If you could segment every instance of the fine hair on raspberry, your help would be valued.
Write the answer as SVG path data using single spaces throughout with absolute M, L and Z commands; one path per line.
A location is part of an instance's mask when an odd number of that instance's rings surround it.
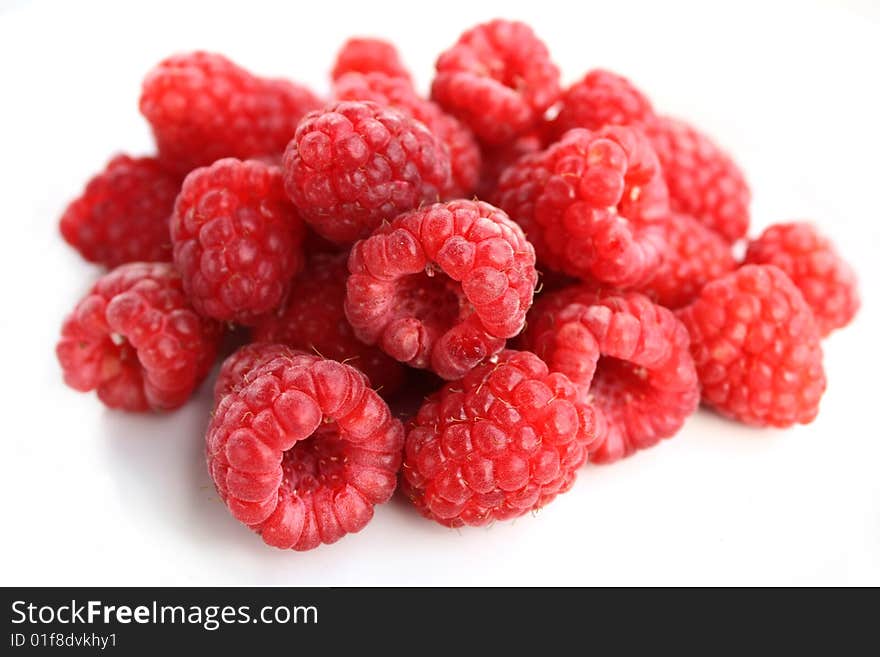
M 350 253 L 345 311 L 357 337 L 369 344 L 376 344 L 395 359 L 418 368 L 429 368 L 445 379 L 458 379 L 481 361 L 503 349 L 506 339 L 518 335 L 524 324 L 526 312 L 531 305 L 537 276 L 534 251 L 520 229 L 500 210 L 484 202 L 459 200 L 424 207 L 401 215 L 377 229 L 371 237 L 356 244 Z
M 359 371 L 347 365 L 282 347 L 275 358 L 255 358 L 256 368 L 239 374 L 241 381 L 229 379 L 231 390 L 218 401 L 206 437 L 207 463 L 217 491 L 234 517 L 262 536 L 263 542 L 278 548 L 302 551 L 333 543 L 347 534 L 360 531 L 372 519 L 374 506 L 388 500 L 394 492 L 403 449 L 403 427 Z
M 579 402 L 576 387 L 565 375 L 549 372 L 546 364 L 531 352 L 506 350 L 474 369 L 460 381 L 449 383 L 428 398 L 408 427 L 401 488 L 423 515 L 447 527 L 476 526 L 517 517 L 541 508 L 571 487 L 582 464 L 586 461 L 589 446 L 601 437 L 593 407 Z
M 609 424 L 604 439 L 591 446 L 591 462 L 609 463 L 656 444 L 662 439 L 674 436 L 699 404 L 699 384 L 690 351 L 687 329 L 669 310 L 652 302 L 645 296 L 634 292 L 622 293 L 577 286 L 543 296 L 530 314 L 530 324 L 521 341 L 524 348 L 531 349 L 546 361 L 551 370 L 564 373 L 579 386 L 581 398 L 596 405 Z
M 128 263 L 101 277 L 65 321 L 56 351 L 67 385 L 82 392 L 94 391 L 107 406 L 129 411 L 170 410 L 183 405 L 212 367 L 222 335 L 222 327 L 219 323 L 199 316 L 186 298 L 180 276 L 169 263 Z

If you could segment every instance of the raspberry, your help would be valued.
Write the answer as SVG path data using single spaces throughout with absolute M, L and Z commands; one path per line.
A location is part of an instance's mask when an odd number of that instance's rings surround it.
M 559 70 L 551 60 L 546 46 L 525 23 L 500 20 L 494 20 L 466 31 L 450 49 L 441 54 L 436 64 L 437 73 L 432 84 L 432 97 L 443 107 L 470 127 L 478 137 L 488 143 L 501 144 L 527 131 L 540 120 L 545 110 L 556 101 L 559 93 Z
M 553 124 L 555 135 L 560 136 L 572 128 L 584 128 L 596 131 L 606 125 L 616 125 L 637 126 L 654 118 L 654 111 L 649 99 L 626 78 L 605 70 L 597 69 L 590 72 L 582 79 L 564 91 L 560 99 L 560 110 Z
M 224 360 L 214 386 L 214 401 L 216 406 L 226 395 L 236 391 L 244 384 L 250 382 L 250 375 L 261 367 L 280 357 L 292 358 L 301 355 L 301 352 L 286 345 L 268 342 L 254 342 L 240 347 Z
M 519 229 L 503 212 L 486 203 L 460 200 L 434 205 L 407 213 L 378 228 L 371 237 L 356 244 L 350 253 L 345 311 L 357 337 L 368 344 L 378 344 L 387 354 L 416 368 L 429 368 L 445 379 L 458 379 L 482 360 L 502 350 L 506 339 L 515 335 L 523 328 L 526 312 L 530 306 L 537 278 L 534 251 Z
M 65 320 L 56 350 L 67 385 L 83 392 L 97 390 L 98 396 L 108 407 L 134 411 L 175 409 L 183 404 L 212 367 L 222 334 L 221 324 L 198 316 L 185 296 L 180 276 L 169 263 L 128 263 L 102 276 Z
M 495 203 L 520 224 L 534 246 L 540 262 L 547 267 L 578 278 L 595 279 L 616 286 L 632 286 L 646 281 L 658 267 L 663 244 L 660 220 L 668 216 L 667 196 L 656 157 L 642 134 L 627 127 L 611 126 L 595 132 L 581 129 L 572 130 L 561 140 L 543 151 L 525 156 L 503 173 L 494 196 Z
M 814 419 L 826 384 L 818 329 L 812 312 L 798 289 L 783 271 L 771 265 L 745 265 L 739 269 L 704 286 L 698 298 L 678 313 L 691 335 L 691 349 L 702 387 L 702 400 L 727 416 L 752 425 L 786 427 L 798 423 L 809 423 Z
M 241 383 L 218 402 L 206 438 L 207 463 L 217 490 L 234 517 L 261 535 L 266 544 L 283 549 L 307 550 L 336 541 L 346 534 L 359 531 L 371 520 L 374 505 L 387 501 L 394 491 L 403 448 L 403 428 L 379 396 L 366 385 L 365 377 L 353 367 L 300 352 L 279 355 L 245 374 Z
M 172 257 L 168 223 L 180 185 L 180 179 L 163 168 L 154 157 L 133 158 L 126 155 L 119 155 L 110 160 L 105 169 L 90 180 L 81 195 L 68 206 L 60 221 L 60 230 L 65 240 L 80 252 L 86 260 L 112 268 L 127 262 L 140 261 L 167 261 Z
M 347 265 L 347 254 L 315 254 L 310 259 L 306 269 L 295 281 L 286 306 L 280 312 L 267 315 L 253 328 L 252 337 L 258 341 L 283 343 L 292 347 L 350 364 L 365 373 L 375 388 L 384 396 L 393 395 L 406 378 L 404 368 L 377 348 L 365 345 L 357 339 L 345 316 L 343 307 L 346 293 Z
M 818 232 L 814 226 L 803 222 L 774 225 L 765 230 L 759 238 L 749 243 L 745 263 L 775 265 L 788 275 L 801 292 L 813 312 L 821 334 L 825 337 L 834 330 L 846 326 L 854 317 L 860 306 L 856 277 L 849 265 L 839 256 L 832 243 Z
M 662 439 L 674 436 L 699 403 L 698 380 L 690 354 L 688 332 L 672 312 L 652 302 L 642 294 L 594 290 L 584 287 L 574 287 L 542 296 L 529 316 L 529 325 L 522 339 L 523 348 L 531 349 L 546 361 L 550 369 L 565 374 L 579 387 L 581 399 L 595 404 L 607 420 L 608 429 L 604 439 L 590 447 L 590 459 L 598 463 L 609 463 L 656 444 Z
M 661 117 L 643 127 L 658 155 L 669 191 L 670 204 L 673 210 L 693 216 L 718 233 L 729 242 L 734 242 L 746 234 L 749 223 L 750 190 L 741 171 L 731 158 L 706 136 L 684 122 L 667 117 Z
M 335 82 L 348 73 L 381 73 L 389 77 L 401 79 L 411 85 L 411 76 L 401 60 L 398 52 L 394 45 L 381 39 L 369 38 L 351 38 L 344 43 L 337 56 L 331 76 Z
M 677 308 L 688 304 L 695 298 L 704 284 L 733 270 L 736 266 L 729 244 L 719 235 L 691 217 L 677 213 L 672 213 L 663 224 L 665 238 L 660 266 L 650 280 L 638 289 L 660 304 L 669 308 Z
M 390 77 L 381 73 L 348 73 L 337 80 L 334 88 L 336 99 L 350 101 L 365 100 L 392 107 L 409 117 L 421 122 L 445 146 L 451 164 L 452 184 L 444 193 L 451 198 L 469 196 L 475 189 L 480 171 L 480 153 L 479 148 L 470 130 L 434 103 L 419 97 L 406 79 Z
M 517 517 L 544 506 L 573 485 L 578 468 L 586 461 L 588 446 L 597 439 L 594 408 L 577 402 L 575 386 L 562 374 L 548 372 L 547 365 L 532 353 L 505 350 L 491 361 L 481 364 L 460 381 L 447 384 L 425 401 L 407 432 L 401 487 L 424 516 L 450 527 L 476 526 Z
M 422 204 L 437 201 L 440 194 L 450 186 L 450 163 L 444 147 L 424 126 L 394 109 L 367 102 L 343 101 L 308 115 L 302 120 L 284 155 L 285 188 L 307 222 L 323 237 L 339 243 L 350 243 L 368 235 L 381 222 Z
M 321 101 L 306 88 L 285 80 L 261 78 L 243 69 L 221 55 L 203 52 L 174 55 L 159 63 L 145 78 L 140 101 L 140 111 L 151 125 L 163 164 L 182 175 L 197 167 L 207 165 L 222 157 L 235 157 L 243 159 L 280 153 L 294 134 L 298 122 L 303 115 L 321 105 Z
M 304 227 L 294 207 L 286 197 L 280 169 L 257 161 L 243 161 L 227 158 L 189 173 L 184 183 L 171 220 L 171 232 L 174 249 L 174 260 L 182 275 L 184 284 L 195 308 L 205 316 L 247 324 L 280 305 L 290 286 L 291 278 L 301 269 Z
M 506 143 L 496 146 L 483 146 L 481 152 L 482 166 L 479 183 L 476 190 L 476 194 L 480 199 L 493 199 L 500 178 L 504 171 L 515 163 L 523 156 L 541 151 L 544 147 L 544 141 L 542 136 L 537 130 L 520 136 Z

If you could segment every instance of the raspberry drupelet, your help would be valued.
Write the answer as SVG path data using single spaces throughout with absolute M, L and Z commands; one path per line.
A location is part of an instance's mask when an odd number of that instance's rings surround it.
M 595 132 L 582 129 L 571 130 L 560 140 L 543 151 L 524 156 L 503 173 L 493 197 L 494 202 L 521 226 L 534 246 L 540 263 L 556 271 L 587 280 L 597 280 L 617 287 L 631 287 L 648 281 L 659 265 L 663 242 L 662 220 L 668 215 L 668 199 L 657 158 L 641 132 L 626 127 L 610 126 Z
M 565 374 L 578 386 L 581 400 L 594 403 L 609 425 L 603 439 L 590 447 L 590 460 L 599 463 L 609 463 L 656 444 L 662 439 L 673 436 L 698 406 L 700 396 L 697 376 L 689 350 L 688 332 L 671 311 L 653 303 L 646 296 L 633 292 L 623 293 L 575 287 L 541 297 L 530 314 L 529 325 L 521 341 L 523 348 L 530 349 L 546 361 L 550 369 Z
M 436 73 L 432 86 L 432 96 L 435 101 L 470 127 L 481 140 L 493 144 L 503 143 L 529 130 L 541 119 L 544 113 L 557 99 L 559 92 L 559 70 L 551 60 L 546 46 L 526 24 L 517 21 L 493 20 L 466 31 L 450 49 L 441 54 L 436 63 Z
M 642 126 L 658 156 L 669 192 L 670 204 L 673 210 L 693 216 L 718 233 L 729 242 L 733 242 L 745 236 L 749 225 L 749 208 L 751 193 L 744 176 L 737 164 L 707 136 L 685 122 L 668 117 L 660 117 Z
M 733 270 L 737 266 L 730 246 L 720 235 L 690 216 L 672 212 L 663 223 L 664 238 L 660 265 L 652 277 L 638 289 L 663 306 L 674 309 L 688 304 L 696 297 L 703 285 Z
M 626 78 L 609 71 L 597 69 L 588 73 L 579 81 L 564 91 L 560 97 L 558 113 L 552 125 L 552 132 L 557 138 L 572 128 L 582 128 L 597 130 L 607 125 L 637 126 L 653 119 L 655 115 L 650 100 Z
M 171 222 L 171 234 L 174 247 L 174 261 L 182 275 L 184 285 L 196 310 L 208 317 L 245 324 L 253 323 L 256 318 L 278 307 L 286 296 L 292 279 L 301 268 L 304 258 L 302 250 L 305 228 L 295 208 L 284 193 L 281 169 L 258 161 L 242 161 L 227 157 L 205 168 L 196 169 L 187 176 L 177 200 Z
M 395 109 L 364 101 L 344 101 L 335 103 L 308 115 L 301 121 L 283 157 L 285 188 L 306 222 L 320 235 L 339 244 L 351 243 L 370 234 L 379 223 L 422 204 L 436 202 L 450 185 L 450 163 L 446 148 L 422 125 Z
M 220 158 L 233 157 L 242 159 L 280 154 L 293 136 L 298 122 L 303 115 L 321 106 L 321 101 L 308 89 L 286 80 L 259 77 L 240 67 L 222 55 L 204 52 L 193 52 L 169 57 L 158 64 L 144 79 L 139 109 L 151 126 L 163 164 L 183 176 L 195 167 L 208 165 Z
M 405 368 L 376 347 L 367 345 L 356 338 L 344 312 L 344 304 L 346 293 L 346 280 L 348 276 L 347 254 L 316 254 L 311 256 L 305 269 L 295 280 L 286 304 L 279 312 L 268 314 L 253 327 L 252 336 L 255 341 L 282 343 L 298 349 L 350 364 L 363 372 L 381 395 L 388 397 L 395 393 L 406 378 Z
M 259 534 L 266 544 L 282 549 L 307 550 L 337 541 L 347 534 L 359 531 L 372 519 L 374 505 L 388 501 L 395 490 L 404 439 L 402 423 L 393 417 L 384 401 L 368 386 L 364 375 L 350 366 L 301 352 L 281 350 L 276 357 L 258 362 L 256 368 L 243 373 L 240 381 L 218 402 L 206 435 L 207 464 L 216 489 L 233 516 Z
M 702 388 L 702 401 L 728 417 L 756 426 L 788 427 L 796 423 L 808 424 L 816 417 L 820 400 L 826 386 L 819 332 L 813 313 L 794 283 L 781 269 L 771 265 L 746 265 L 704 286 L 696 301 L 677 312 L 691 335 L 691 349 Z
M 408 428 L 401 482 L 402 490 L 424 516 L 448 527 L 481 526 L 496 520 L 508 520 L 541 508 L 573 485 L 579 467 L 586 461 L 589 445 L 602 438 L 594 407 L 578 402 L 576 386 L 564 375 L 549 372 L 546 364 L 532 353 L 507 350 L 477 367 L 461 380 L 447 384 L 427 399 Z
M 521 331 L 537 280 L 534 251 L 520 229 L 503 212 L 487 203 L 461 200 L 432 205 L 400 215 L 390 223 L 380 226 L 371 237 L 356 244 L 350 253 L 345 311 L 357 337 L 369 344 L 377 344 L 389 355 L 415 368 L 429 368 L 445 379 L 459 379 L 478 363 L 503 349 L 506 340 Z
M 450 186 L 442 192 L 445 198 L 467 197 L 474 193 L 479 177 L 481 164 L 479 147 L 471 131 L 459 121 L 442 110 L 438 105 L 417 95 L 407 79 L 390 77 L 382 73 L 349 73 L 336 80 L 333 93 L 338 100 L 369 101 L 395 108 L 407 116 L 421 122 L 445 147 L 450 161 L 451 171 Z
M 392 78 L 400 79 L 412 86 L 410 73 L 403 64 L 399 54 L 395 46 L 387 41 L 375 38 L 356 37 L 347 40 L 339 50 L 332 70 L 331 77 L 334 82 L 349 73 L 380 73 Z
M 813 311 L 820 333 L 825 336 L 849 323 L 857 313 L 860 303 L 855 274 L 848 264 L 838 254 L 833 244 L 806 221 L 771 225 L 756 239 L 749 243 L 745 259 L 747 264 L 768 264 L 775 265 L 787 274 L 798 288 Z
M 80 196 L 69 204 L 60 220 L 60 229 L 64 239 L 87 260 L 111 268 L 128 262 L 143 261 L 167 261 L 171 259 L 171 243 L 168 223 L 182 179 L 164 168 L 156 158 L 119 155 L 110 160 L 105 169 L 90 180 Z
M 109 407 L 131 411 L 170 410 L 183 405 L 212 367 L 222 335 L 222 325 L 197 314 L 188 301 L 179 275 L 170 263 L 129 263 L 119 267 L 100 278 L 89 293 L 65 320 L 56 350 L 66 384 L 82 392 L 96 390 L 99 398 Z

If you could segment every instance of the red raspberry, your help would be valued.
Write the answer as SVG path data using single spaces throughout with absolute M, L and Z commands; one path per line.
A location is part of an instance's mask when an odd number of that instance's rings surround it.
M 584 128 L 596 131 L 606 125 L 616 125 L 637 126 L 654 118 L 654 110 L 648 98 L 626 78 L 611 72 L 599 69 L 590 72 L 582 79 L 564 91 L 560 99 L 560 110 L 553 124 L 554 133 L 557 137 L 574 128 Z
M 473 193 L 479 176 L 480 168 L 480 151 L 475 139 L 469 129 L 434 103 L 418 96 L 408 81 L 400 78 L 393 78 L 381 73 L 360 74 L 351 72 L 339 78 L 334 87 L 334 94 L 339 100 L 358 101 L 370 101 L 395 108 L 410 118 L 420 121 L 445 147 L 450 160 L 452 177 L 450 189 L 444 190 L 447 197 L 465 197 Z
M 503 143 L 527 131 L 540 120 L 545 110 L 556 101 L 559 93 L 559 70 L 551 60 L 546 46 L 525 23 L 502 20 L 494 20 L 466 31 L 452 47 L 441 55 L 436 64 L 437 73 L 432 86 L 432 97 L 442 106 L 469 126 L 480 139 L 493 144 Z
M 654 121 L 643 126 L 659 158 L 669 191 L 670 204 L 673 210 L 693 216 L 718 233 L 728 241 L 733 242 L 745 235 L 749 224 L 749 206 L 751 195 L 743 174 L 733 160 L 705 135 L 686 123 L 667 117 L 660 117 Z
M 394 491 L 402 454 L 403 430 L 400 421 L 393 418 L 385 402 L 366 384 L 365 377 L 353 367 L 300 352 L 282 354 L 246 374 L 241 384 L 218 402 L 206 438 L 208 467 L 218 492 L 234 516 L 262 536 L 266 544 L 283 549 L 308 550 L 361 530 L 372 517 L 374 505 L 387 501 Z
M 280 357 L 292 358 L 300 356 L 304 353 L 283 344 L 267 342 L 254 342 L 241 346 L 224 360 L 220 369 L 214 388 L 214 404 L 218 404 L 227 394 L 237 391 L 243 385 L 251 382 L 251 373 L 255 372 L 261 367 Z
M 849 265 L 839 256 L 833 244 L 808 223 L 789 223 L 774 225 L 765 230 L 759 238 L 749 243 L 745 263 L 775 265 L 788 275 L 801 292 L 813 312 L 821 334 L 825 337 L 834 330 L 846 326 L 854 317 L 860 306 L 856 277 Z
M 688 304 L 696 297 L 703 285 L 733 270 L 736 265 L 730 246 L 721 236 L 690 216 L 672 212 L 667 220 L 663 222 L 664 242 L 660 266 L 650 280 L 638 289 L 667 308 L 677 308 Z
M 296 348 L 350 364 L 365 373 L 377 391 L 387 397 L 396 392 L 405 378 L 405 368 L 377 348 L 366 345 L 358 340 L 346 318 L 343 309 L 346 292 L 347 266 L 347 254 L 315 254 L 310 259 L 306 269 L 295 281 L 286 305 L 280 312 L 267 315 L 253 328 L 252 337 L 258 341 L 283 343 Z
M 222 334 L 221 324 L 198 316 L 185 296 L 180 276 L 169 263 L 128 263 L 102 276 L 65 321 L 56 351 L 68 385 L 82 392 L 97 390 L 98 397 L 109 407 L 131 411 L 168 410 L 182 406 L 212 367 Z
M 515 163 L 523 156 L 541 151 L 544 147 L 544 139 L 540 132 L 535 131 L 520 136 L 508 142 L 495 146 L 483 146 L 481 153 L 482 166 L 479 183 L 476 190 L 477 197 L 484 199 L 490 199 L 494 197 L 498 182 L 504 171 Z
M 410 74 L 402 62 L 398 52 L 394 45 L 384 40 L 372 38 L 351 38 L 345 42 L 338 53 L 331 76 L 335 82 L 348 73 L 381 73 L 390 77 L 401 79 L 411 84 Z
M 227 158 L 189 173 L 184 183 L 171 220 L 171 233 L 174 246 L 174 259 L 195 308 L 205 316 L 247 324 L 279 306 L 289 290 L 291 279 L 300 269 L 303 261 L 302 244 L 305 234 L 303 225 L 294 207 L 286 197 L 280 169 L 257 161 L 243 161 Z
M 627 127 L 610 126 L 596 132 L 575 129 L 544 151 L 523 157 L 503 173 L 494 197 L 497 204 L 522 226 L 528 238 L 534 245 L 540 262 L 547 267 L 579 278 L 596 279 L 615 286 L 632 286 L 646 281 L 657 268 L 663 246 L 660 221 L 668 215 L 667 196 L 656 157 L 642 134 Z
M 563 373 L 579 386 L 581 398 L 593 402 L 603 413 L 608 423 L 606 438 L 590 447 L 590 459 L 598 463 L 609 463 L 656 444 L 662 439 L 673 436 L 696 409 L 700 398 L 697 376 L 689 350 L 688 332 L 671 311 L 653 303 L 645 296 L 634 292 L 624 293 L 594 290 L 584 287 L 575 287 L 541 297 L 530 314 L 528 327 L 522 338 L 523 347 L 534 351 L 547 362 L 550 370 Z
M 563 374 L 549 373 L 545 363 L 532 353 L 505 350 L 491 361 L 481 364 L 460 381 L 449 383 L 426 400 L 407 432 L 401 487 L 424 516 L 450 527 L 479 526 L 494 521 L 514 518 L 545 506 L 557 495 L 570 489 L 575 480 L 577 470 L 586 460 L 588 446 L 598 438 L 593 407 L 577 402 L 576 388 Z
M 140 101 L 140 110 L 152 127 L 162 163 L 183 175 L 199 166 L 207 165 L 223 157 L 249 158 L 280 153 L 294 134 L 299 119 L 306 113 L 320 106 L 322 102 L 306 88 L 285 80 L 260 78 L 245 70 L 221 55 L 201 52 L 171 56 L 159 63 L 145 78 Z
M 314 230 L 331 241 L 349 243 L 366 236 L 381 222 L 424 203 L 434 202 L 450 185 L 450 163 L 444 147 L 424 126 L 396 110 L 369 102 L 346 101 L 333 104 L 323 110 L 309 114 L 302 120 L 283 157 L 286 191 Z
M 127 262 L 140 261 L 167 261 L 172 257 L 168 223 L 180 185 L 180 179 L 164 169 L 154 157 L 133 158 L 126 155 L 118 155 L 111 160 L 103 171 L 92 178 L 81 195 L 68 206 L 60 220 L 60 230 L 65 240 L 80 252 L 85 259 L 111 268 Z
M 429 368 L 445 379 L 458 379 L 480 362 L 503 349 L 505 339 L 516 335 L 522 328 L 537 280 L 534 251 L 519 229 L 503 212 L 486 203 L 460 200 L 432 205 L 399 216 L 389 224 L 381 225 L 371 237 L 355 244 L 350 255 L 345 312 L 358 338 L 369 344 L 377 344 L 395 359 L 418 368 Z
M 812 312 L 798 289 L 783 271 L 771 265 L 747 265 L 706 285 L 694 303 L 677 312 L 691 335 L 691 349 L 702 386 L 702 400 L 723 414 L 751 425 L 786 427 L 798 423 L 809 423 L 814 419 L 826 384 L 818 329 Z

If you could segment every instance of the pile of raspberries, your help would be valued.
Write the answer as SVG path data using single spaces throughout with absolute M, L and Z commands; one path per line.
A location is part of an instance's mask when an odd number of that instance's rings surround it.
M 64 321 L 56 352 L 67 384 L 125 412 L 169 411 L 184 405 L 222 357 L 205 444 L 209 474 L 230 512 L 274 547 L 308 550 L 361 530 L 398 487 L 423 516 L 450 527 L 477 526 L 534 512 L 570 488 L 583 466 L 616 462 L 676 434 L 700 404 L 747 425 L 785 427 L 814 420 L 825 388 L 821 340 L 852 320 L 859 306 L 855 277 L 829 241 L 807 222 L 780 223 L 749 239 L 749 188 L 737 163 L 705 134 L 686 122 L 658 113 L 643 92 L 618 74 L 594 69 L 566 89 L 544 43 L 523 23 L 496 19 L 468 30 L 438 58 L 429 98 L 419 94 L 393 45 L 362 37 L 345 42 L 333 67 L 330 99 L 287 80 L 258 77 L 220 55 L 203 52 L 175 55 L 159 63 L 144 79 L 139 105 L 155 136 L 156 156 L 116 155 L 62 214 L 61 234 L 85 259 L 108 269 Z M 421 405 L 414 411 L 401 401 L 415 391 Z

